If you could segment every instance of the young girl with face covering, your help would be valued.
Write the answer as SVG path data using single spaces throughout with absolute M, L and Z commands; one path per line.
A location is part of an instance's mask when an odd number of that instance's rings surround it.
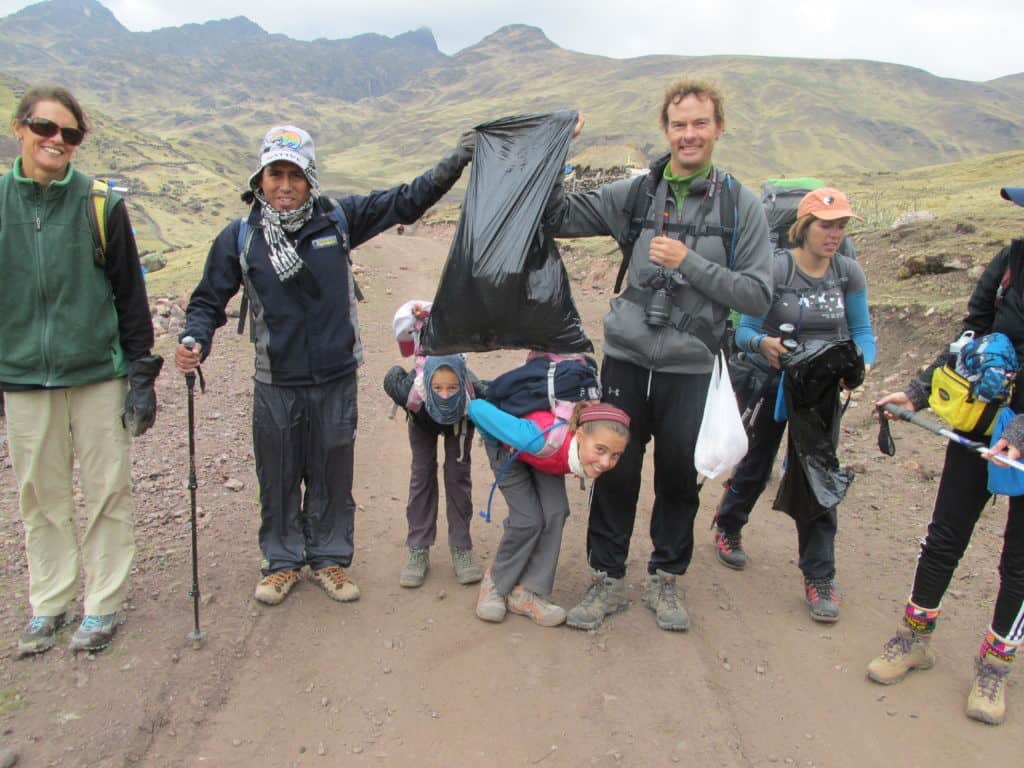
M 503 535 L 493 562 L 482 580 L 476 610 L 479 619 L 500 623 L 508 611 L 528 617 L 541 626 L 557 626 L 565 621 L 566 611 L 545 599 L 552 591 L 564 524 L 570 511 L 563 476 L 571 474 L 581 478 L 595 478 L 617 465 L 629 438 L 629 417 L 624 411 L 603 403 L 578 402 L 568 423 L 560 426 L 551 410 L 537 410 L 520 419 L 483 400 L 473 400 L 468 413 L 482 435 L 490 462 L 508 507 Z
M 474 429 L 466 417 L 469 392 L 466 380 L 472 377 L 461 355 L 446 356 L 429 356 L 424 359 L 421 377 L 415 368 L 407 372 L 400 366 L 394 366 L 384 378 L 384 391 L 401 407 L 406 409 L 411 457 L 409 496 L 406 512 L 408 524 L 407 561 L 400 575 L 400 585 L 409 588 L 419 587 L 424 583 L 429 567 L 429 549 L 436 539 L 438 506 L 437 438 L 442 437 L 445 449 L 444 480 L 450 556 L 457 580 L 462 584 L 471 584 L 481 581 L 482 570 L 473 555 L 470 528 L 472 513 L 471 452 Z M 423 406 L 417 409 L 407 409 L 411 390 L 415 387 Z

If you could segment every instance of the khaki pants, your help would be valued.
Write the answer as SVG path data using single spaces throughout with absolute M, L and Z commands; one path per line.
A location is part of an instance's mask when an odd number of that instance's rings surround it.
M 87 519 L 81 542 L 81 554 L 86 578 L 84 612 L 91 615 L 114 614 L 122 605 L 134 552 L 133 515 L 130 481 L 129 436 L 121 422 L 127 380 L 117 379 L 96 384 L 62 389 L 6 393 L 8 437 L 24 526 L 30 574 L 30 602 L 35 616 L 53 616 L 62 613 L 76 597 L 79 556 L 74 517 L 72 477 L 73 455 L 78 458 Z

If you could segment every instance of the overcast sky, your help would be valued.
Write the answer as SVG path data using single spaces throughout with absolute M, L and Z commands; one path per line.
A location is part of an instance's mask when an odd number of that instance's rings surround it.
M 656 54 L 694 55 L 733 54 L 867 59 L 911 65 L 945 77 L 981 81 L 1024 71 L 1024 0 L 849 0 L 845 4 L 832 0 L 672 0 L 520 0 L 498 3 L 478 0 L 218 0 L 101 0 L 129 30 L 140 31 L 244 14 L 267 31 L 307 40 L 318 37 L 345 38 L 370 31 L 391 36 L 423 26 L 431 28 L 442 52 L 451 54 L 475 43 L 505 24 L 522 23 L 540 27 L 555 44 L 567 49 L 619 58 Z M 21 0 L 0 0 L 0 17 L 32 4 Z

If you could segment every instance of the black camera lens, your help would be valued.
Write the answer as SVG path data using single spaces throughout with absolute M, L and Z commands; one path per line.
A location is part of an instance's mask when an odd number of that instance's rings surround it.
M 646 324 L 656 327 L 664 327 L 670 324 L 670 320 L 672 305 L 672 298 L 670 292 L 664 288 L 660 288 L 652 291 L 645 307 L 645 320 Z

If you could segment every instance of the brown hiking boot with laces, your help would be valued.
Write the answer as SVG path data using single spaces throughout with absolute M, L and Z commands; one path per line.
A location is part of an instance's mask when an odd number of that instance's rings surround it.
M 320 585 L 331 598 L 340 602 L 349 602 L 357 600 L 360 595 L 359 589 L 349 577 L 345 568 L 339 565 L 333 565 L 312 571 L 311 577 L 314 582 Z
M 295 570 L 286 570 L 272 573 L 262 577 L 256 588 L 254 597 L 257 601 L 269 605 L 276 605 L 281 603 L 299 580 L 299 572 Z

